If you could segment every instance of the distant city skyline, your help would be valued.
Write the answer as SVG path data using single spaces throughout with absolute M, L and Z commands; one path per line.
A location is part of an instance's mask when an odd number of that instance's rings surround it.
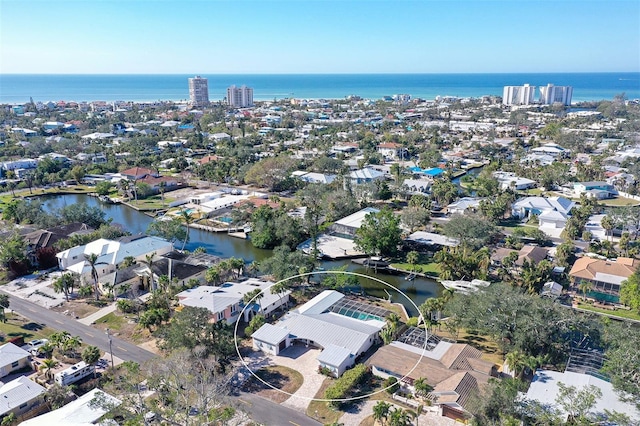
M 35 0 L 28 3 L 18 0 L 1 0 L 0 8 L 0 73 L 59 74 L 277 74 L 370 73 L 471 73 L 640 72 L 640 2 L 633 0 L 488 1 L 384 0 L 234 0 L 118 0 L 90 1 Z

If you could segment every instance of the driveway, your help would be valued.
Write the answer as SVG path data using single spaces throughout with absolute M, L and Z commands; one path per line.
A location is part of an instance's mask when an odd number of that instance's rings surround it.
M 303 375 L 304 379 L 302 386 L 291 396 L 280 405 L 287 407 L 304 413 L 318 391 L 326 377 L 318 373 L 318 367 L 317 358 L 322 350 L 314 348 L 308 348 L 303 345 L 295 345 L 287 348 L 281 352 L 276 356 L 253 351 L 249 356 L 245 356 L 244 360 L 253 371 L 257 370 L 268 365 L 278 365 L 287 367 L 297 371 Z M 248 378 L 250 375 L 245 368 L 240 368 L 234 380 L 234 384 L 238 385 Z

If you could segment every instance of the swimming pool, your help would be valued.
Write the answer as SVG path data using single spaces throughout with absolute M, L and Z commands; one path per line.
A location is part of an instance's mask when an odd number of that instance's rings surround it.
M 217 220 L 226 223 L 230 223 L 234 220 L 233 219 L 229 217 L 224 216 L 222 217 L 218 217 Z

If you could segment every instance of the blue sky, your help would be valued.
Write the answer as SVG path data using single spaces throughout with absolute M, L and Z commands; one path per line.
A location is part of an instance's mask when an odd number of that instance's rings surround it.
M 47 0 L 0 0 L 0 73 L 248 73 L 384 73 L 581 72 L 640 71 L 640 2 L 636 0 L 570 0 L 548 1 L 494 0 L 442 1 L 420 0 L 332 0 L 318 1 L 296 0 L 81 0 L 69 1 Z

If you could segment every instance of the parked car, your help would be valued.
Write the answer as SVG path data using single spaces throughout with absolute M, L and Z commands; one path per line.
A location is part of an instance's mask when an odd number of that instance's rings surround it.
M 44 346 L 49 342 L 48 339 L 34 339 L 36 340 L 32 340 L 27 343 L 28 348 L 27 351 L 31 353 L 33 355 L 37 355 L 40 353 L 40 349 Z

